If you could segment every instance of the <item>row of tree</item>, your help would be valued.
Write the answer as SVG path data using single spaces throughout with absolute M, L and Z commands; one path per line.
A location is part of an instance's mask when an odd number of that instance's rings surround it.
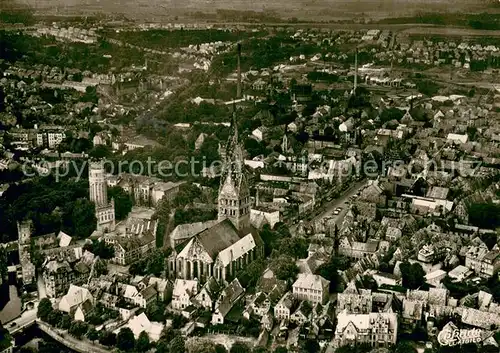
M 0 196 L 0 218 L 4 221 L 0 231 L 4 241 L 17 240 L 17 221 L 25 219 L 33 220 L 34 230 L 34 235 L 39 235 L 51 233 L 56 233 L 61 230 L 77 238 L 86 238 L 95 230 L 96 224 L 94 204 L 88 200 L 88 186 L 86 181 L 56 181 L 54 176 L 36 178 L 28 182 L 12 185 Z

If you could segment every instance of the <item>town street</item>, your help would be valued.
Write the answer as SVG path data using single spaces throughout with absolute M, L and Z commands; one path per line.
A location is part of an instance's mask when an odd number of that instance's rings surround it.
M 32 324 L 36 319 L 37 316 L 38 302 L 34 302 L 34 306 L 33 309 L 27 310 L 22 313 L 21 316 L 9 322 L 4 325 L 8 330 L 11 334 L 12 333 Z
M 340 227 L 347 212 L 349 205 L 348 200 L 357 193 L 364 188 L 366 184 L 366 180 L 362 180 L 357 182 L 349 188 L 342 193 L 339 198 L 338 198 L 326 203 L 320 207 L 320 213 L 312 218 L 308 223 L 312 225 L 320 223 L 323 219 L 327 218 L 331 218 L 335 220 L 335 224 Z M 291 234 L 296 234 L 298 224 L 293 224 L 295 225 L 290 226 L 290 230 Z M 339 207 L 343 209 L 338 215 L 334 215 L 334 210 Z
M 86 339 L 78 339 L 72 336 L 61 330 L 55 329 L 49 325 L 45 323 L 38 320 L 38 324 L 41 329 L 51 337 L 67 347 L 75 351 L 82 353 L 84 352 L 89 353 L 89 352 L 96 353 L 108 353 L 109 351 L 105 347 L 95 344 L 91 342 Z
M 331 217 L 335 219 L 335 223 L 340 227 L 347 212 L 349 204 L 347 203 L 349 198 L 353 196 L 365 187 L 367 182 L 365 179 L 356 183 L 346 190 L 343 193 L 339 198 L 325 204 L 323 207 L 325 210 L 311 220 L 311 223 L 315 223 L 327 217 Z M 333 214 L 336 208 L 342 207 L 342 211 L 337 215 Z

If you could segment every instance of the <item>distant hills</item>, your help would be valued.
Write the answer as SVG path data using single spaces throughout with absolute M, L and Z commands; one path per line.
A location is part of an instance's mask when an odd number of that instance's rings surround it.
M 296 18 L 300 20 L 325 21 L 364 17 L 374 20 L 406 16 L 412 16 L 422 11 L 429 12 L 500 12 L 500 2 L 496 0 L 277 0 L 273 1 L 265 0 L 0 0 L 0 11 L 9 8 L 29 7 L 38 14 L 51 15 L 105 14 L 103 15 L 118 14 L 132 19 L 137 18 L 163 19 L 184 14 L 214 14 L 219 10 L 248 11 L 265 14 L 285 19 Z

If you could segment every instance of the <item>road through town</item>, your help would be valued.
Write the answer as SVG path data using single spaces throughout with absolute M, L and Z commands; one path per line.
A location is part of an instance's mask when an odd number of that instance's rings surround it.
M 362 189 L 366 186 L 366 180 L 363 180 L 356 183 L 346 190 L 343 193 L 340 197 L 328 203 L 324 206 L 325 210 L 315 217 L 313 218 L 312 222 L 317 222 L 327 217 L 332 217 L 335 219 L 335 223 L 340 226 L 348 210 L 347 203 L 351 197 L 352 197 Z M 339 207 L 343 209 L 338 215 L 334 215 L 334 210 Z
M 326 203 L 320 208 L 320 212 L 311 219 L 310 224 L 315 224 L 319 223 L 323 219 L 329 217 L 335 220 L 335 224 L 340 227 L 347 212 L 349 199 L 352 197 L 362 189 L 363 189 L 366 184 L 366 180 L 362 180 L 354 184 L 342 193 L 338 198 Z M 297 224 L 290 227 L 291 234 L 295 234 L 297 229 Z M 341 212 L 337 215 L 334 215 L 335 209 L 340 207 L 342 208 Z

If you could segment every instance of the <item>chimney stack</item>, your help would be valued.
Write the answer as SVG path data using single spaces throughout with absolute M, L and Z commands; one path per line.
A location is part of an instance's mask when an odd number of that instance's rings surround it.
M 237 97 L 235 98 L 240 99 L 241 97 L 241 53 L 241 45 L 242 44 L 238 43 L 237 48 L 238 51 L 237 56 Z
M 357 58 L 358 53 L 358 49 L 356 47 L 355 58 L 355 65 L 354 82 L 353 95 L 356 95 L 357 84 L 358 72 L 358 56 Z

